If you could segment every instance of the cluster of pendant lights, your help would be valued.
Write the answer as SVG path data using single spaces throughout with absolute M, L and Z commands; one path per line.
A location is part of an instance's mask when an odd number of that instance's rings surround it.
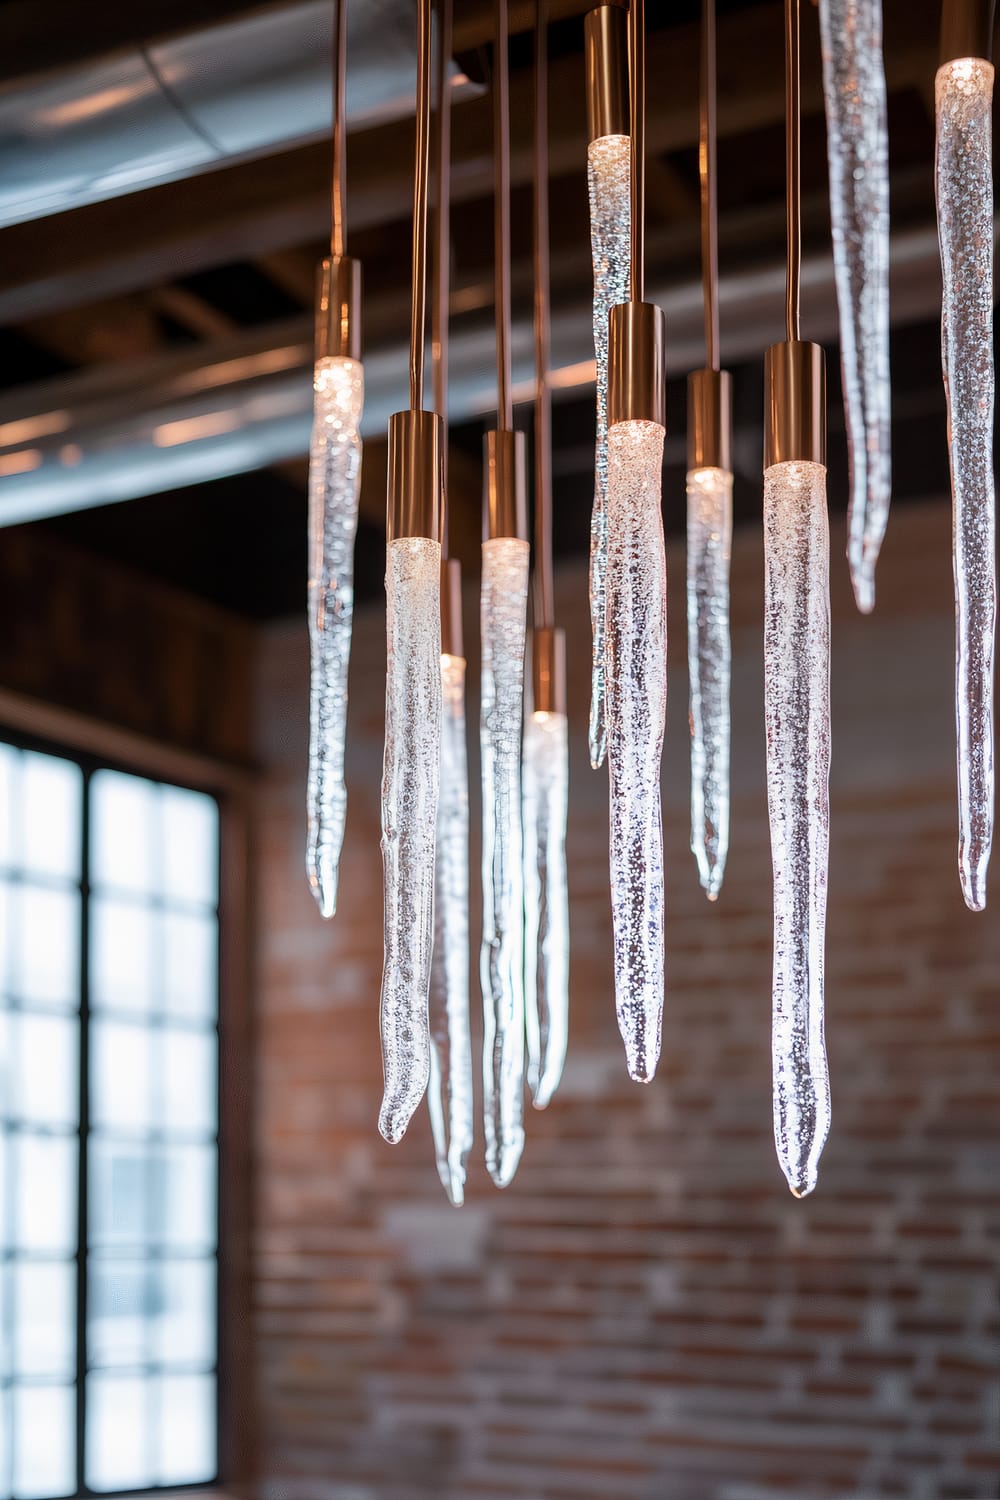
M 388 647 L 382 816 L 385 917 L 381 1025 L 385 1088 L 378 1128 L 396 1143 L 427 1093 L 439 1175 L 452 1204 L 461 1204 L 474 1131 L 469 992 L 469 806 L 460 566 L 447 555 L 448 262 L 451 0 L 436 0 L 436 49 L 431 0 L 419 0 L 409 409 L 390 418 L 386 578 Z M 498 426 L 486 435 L 481 600 L 483 1134 L 488 1172 L 499 1187 L 512 1181 L 524 1146 L 524 1080 L 542 1109 L 558 1087 L 568 1046 L 569 936 L 565 846 L 568 774 L 564 636 L 554 621 L 551 530 L 546 0 L 537 0 L 534 133 L 535 339 L 534 549 L 528 542 L 524 437 L 513 426 L 510 345 L 508 36 L 505 0 L 497 0 L 493 75 Z M 650 1081 L 659 1059 L 664 998 L 664 904 L 660 774 L 666 703 L 666 569 L 661 494 L 665 415 L 665 314 L 643 295 L 645 25 L 642 0 L 599 6 L 585 19 L 597 418 L 590 572 L 593 649 L 589 744 L 593 767 L 608 761 L 615 1002 L 630 1077 Z M 796 1197 L 812 1191 L 830 1120 L 823 981 L 829 828 L 830 642 L 824 353 L 800 336 L 799 0 L 785 0 L 787 227 L 786 331 L 764 360 L 765 723 L 774 890 L 773 1031 L 774 1128 L 779 1163 Z M 942 63 L 936 79 L 938 220 L 944 285 L 943 352 L 954 507 L 960 875 L 967 905 L 983 908 L 993 820 L 992 686 L 995 615 L 993 412 L 992 0 L 943 0 Z M 819 0 L 835 267 L 850 466 L 848 557 L 858 608 L 869 613 L 890 498 L 888 157 L 880 0 Z M 310 508 L 311 739 L 308 790 L 308 877 L 323 916 L 334 915 L 345 815 L 344 754 L 361 447 L 360 267 L 344 253 L 344 0 L 335 0 L 334 233 L 319 279 Z M 700 157 L 706 367 L 688 377 L 687 584 L 692 849 L 705 895 L 714 902 L 723 884 L 729 837 L 730 684 L 729 573 L 732 523 L 731 383 L 719 360 L 714 0 L 703 0 Z M 432 409 L 424 408 L 428 260 L 431 264 Z M 430 180 L 436 182 L 436 234 L 428 256 Z M 530 670 L 524 672 L 531 596 Z

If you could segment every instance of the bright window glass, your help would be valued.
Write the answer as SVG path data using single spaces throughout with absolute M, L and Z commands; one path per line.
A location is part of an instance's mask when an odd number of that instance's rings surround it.
M 82 761 L 0 742 L 0 1500 L 61 1500 L 84 1493 L 111 1494 L 212 1482 L 217 1469 L 218 939 L 219 807 L 210 796 Z

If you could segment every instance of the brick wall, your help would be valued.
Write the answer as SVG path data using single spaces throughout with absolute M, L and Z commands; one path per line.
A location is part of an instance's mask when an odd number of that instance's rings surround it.
M 756 531 L 738 536 L 734 561 L 734 802 L 730 864 L 717 908 L 701 896 L 688 848 L 682 557 L 671 569 L 672 676 L 664 783 L 669 916 L 663 1064 L 649 1088 L 628 1083 L 614 1019 L 606 846 L 606 778 L 585 766 L 586 635 L 585 574 L 576 566 L 559 576 L 560 608 L 572 642 L 571 712 L 574 722 L 570 840 L 573 942 L 571 1051 L 564 1086 L 545 1115 L 528 1110 L 528 1142 L 516 1183 L 499 1194 L 476 1159 L 465 1209 L 449 1209 L 436 1179 L 425 1112 L 396 1149 L 377 1137 L 381 890 L 377 835 L 383 657 L 381 612 L 366 613 L 357 626 L 351 710 L 350 821 L 339 918 L 323 926 L 302 877 L 306 669 L 303 633 L 297 624 L 269 634 L 260 669 L 260 740 L 268 775 L 260 802 L 259 1169 L 254 1291 L 262 1487 L 267 1500 L 758 1500 L 901 1496 L 967 1500 L 997 1495 L 1000 1470 L 997 1269 L 1000 1229 L 998 925 L 963 909 L 955 866 L 949 515 L 942 503 L 903 510 L 893 519 L 873 620 L 852 613 L 840 527 L 834 534 L 834 774 L 827 1001 L 835 1121 L 813 1198 L 793 1202 L 773 1157 L 769 1075 L 770 877 L 763 778 L 760 541 Z

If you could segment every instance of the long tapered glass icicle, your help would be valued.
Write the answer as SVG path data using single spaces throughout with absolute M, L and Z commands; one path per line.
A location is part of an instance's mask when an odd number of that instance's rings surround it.
M 385 1089 L 379 1122 L 380 1133 L 392 1144 L 400 1140 L 427 1087 L 431 1059 L 428 1011 L 434 920 L 435 837 L 439 790 L 442 711 L 440 592 L 441 547 L 437 542 L 423 537 L 401 537 L 387 545 L 387 679 L 384 764 L 382 787 L 382 847 L 384 878 L 384 960 L 380 1015 Z
M 729 840 L 730 712 L 731 647 L 729 617 L 729 579 L 731 548 L 733 475 L 726 470 L 710 467 L 689 471 L 687 478 L 687 598 L 689 689 L 691 748 L 691 843 L 702 886 L 710 900 L 716 900 L 723 880 Z
M 311 661 L 309 766 L 307 788 L 307 875 L 323 917 L 331 917 L 336 909 L 340 858 L 344 835 L 347 799 L 344 772 L 349 663 L 354 603 L 353 573 L 361 465 L 360 421 L 363 399 L 363 370 L 357 360 L 326 356 L 317 362 L 314 374 L 314 416 L 309 469 L 309 570 L 308 593 Z
M 627 421 L 614 425 L 609 434 L 607 628 L 608 749 L 611 815 L 610 854 L 616 1008 L 631 1078 L 644 1082 L 653 1078 L 660 1051 L 664 989 L 663 875 L 660 775 L 666 704 L 666 568 L 661 503 L 661 476 L 664 430 L 657 422 Z
M 447 654 L 440 656 L 442 687 L 441 775 L 437 827 L 434 945 L 430 991 L 430 1024 L 431 1046 L 428 1100 L 438 1174 L 453 1206 L 463 1204 L 467 1158 L 473 1143 L 473 1103 L 472 1058 L 469 1018 L 469 868 L 469 810 L 465 699 L 466 662 L 463 657 Z
M 774 922 L 772 1043 L 774 1131 L 779 1161 L 793 1194 L 803 1197 L 815 1188 L 818 1163 L 830 1126 L 830 1095 L 824 1036 L 824 958 L 829 834 L 830 705 L 829 540 L 824 466 L 815 463 L 787 462 L 766 469 L 764 481 L 765 603 L 765 705 L 768 797 L 774 886 Z
M 993 349 L 993 275 L 994 241 L 992 151 L 993 64 L 979 58 L 963 58 L 942 65 L 936 77 L 936 195 L 943 284 L 942 357 L 948 408 L 949 446 L 953 500 L 953 548 L 957 628 L 956 697 L 959 815 L 959 866 L 964 899 L 973 911 L 985 907 L 987 869 L 991 850 L 994 808 L 993 735 L 993 681 L 996 607 L 995 500 L 993 445 L 995 385 Z
M 525 1030 L 524 1007 L 524 909 L 521 764 L 524 658 L 530 545 L 516 538 L 502 537 L 483 542 L 481 596 L 481 707 L 480 730 L 483 808 L 482 880 L 483 890 L 483 926 L 480 967 L 484 1014 L 484 1114 L 487 1169 L 497 1186 L 507 1186 L 513 1179 L 524 1145 L 523 1106 Z
M 602 136 L 587 148 L 592 251 L 594 278 L 593 327 L 596 364 L 597 416 L 595 454 L 595 482 L 590 545 L 590 599 L 592 630 L 592 679 L 589 733 L 590 763 L 597 769 L 604 761 L 607 745 L 605 690 L 605 631 L 606 609 L 605 584 L 608 550 L 607 494 L 608 488 L 608 317 L 610 308 L 628 299 L 630 263 L 630 138 L 624 135 Z
M 555 712 L 533 712 L 527 719 L 524 735 L 523 774 L 525 865 L 525 969 L 527 990 L 526 1023 L 528 1050 L 528 1080 L 536 1109 L 546 1108 L 561 1079 L 567 1050 L 569 995 L 569 919 L 565 844 L 568 806 L 568 727 L 566 714 Z
M 841 358 L 850 467 L 848 554 L 857 606 L 867 614 L 874 606 L 876 565 L 888 518 L 891 486 L 889 342 L 889 184 L 886 91 L 882 45 L 882 0 L 819 0 L 828 143 L 832 233 L 841 340 Z

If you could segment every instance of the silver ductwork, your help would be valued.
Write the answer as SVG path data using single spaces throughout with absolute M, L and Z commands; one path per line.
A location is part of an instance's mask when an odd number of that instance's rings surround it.
M 311 415 L 312 325 L 305 317 L 286 325 L 130 365 L 111 366 L 23 389 L 0 400 L 0 526 L 131 499 L 257 469 L 308 453 Z M 720 289 L 727 363 L 757 357 L 783 324 L 784 266 L 776 264 L 723 278 Z M 901 325 L 933 316 L 939 299 L 937 240 L 931 228 L 893 236 L 891 262 L 893 320 Z M 463 327 L 460 320 L 451 340 L 450 416 L 453 422 L 492 412 L 495 400 L 494 331 L 481 323 Z M 700 280 L 651 291 L 668 318 L 668 367 L 677 375 L 703 363 L 703 306 Z M 407 350 L 402 344 L 365 353 L 365 436 L 384 437 L 390 413 L 408 405 Z M 553 384 L 556 397 L 578 391 L 593 380 L 590 307 L 558 309 L 552 323 Z M 803 324 L 815 339 L 831 342 L 838 334 L 831 260 L 825 255 L 805 259 L 802 276 Z M 516 399 L 531 400 L 533 345 L 529 320 L 514 323 L 512 349 Z M 759 465 L 759 453 L 745 456 L 747 466 Z
M 4 86 L 0 91 L 0 227 L 61 212 L 321 138 L 330 133 L 332 114 L 332 8 L 328 0 L 308 0 L 304 3 L 271 5 L 239 18 Z M 349 0 L 348 123 L 353 130 L 413 114 L 416 34 L 413 0 Z

